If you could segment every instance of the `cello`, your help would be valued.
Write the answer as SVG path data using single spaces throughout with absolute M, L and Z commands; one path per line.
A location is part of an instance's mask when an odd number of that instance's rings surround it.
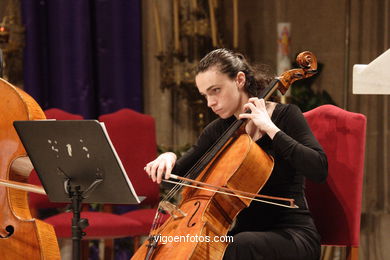
M 0 186 L 0 254 L 2 259 L 23 259 L 27 257 L 30 259 L 60 259 L 60 252 L 55 232 L 52 226 L 39 220 L 32 218 L 28 205 L 27 192 L 24 190 Z M 46 119 L 42 110 L 33 98 L 26 93 L 0 78 L 0 93 L 2 100 L 0 103 L 0 132 L 0 179 L 7 181 L 17 187 L 17 183 L 26 183 L 28 176 L 18 174 L 12 165 L 17 161 L 22 161 L 22 158 L 27 158 L 27 154 L 13 126 L 13 121 L 18 120 L 33 120 Z M 29 191 L 42 192 L 43 190 L 35 189 L 31 186 Z M 26 172 L 26 170 L 22 170 L 19 172 Z
M 225 236 L 233 224 L 237 215 L 253 201 L 259 201 L 274 204 L 285 207 L 296 208 L 293 199 L 266 196 L 258 194 L 269 178 L 273 169 L 274 162 L 272 157 L 262 150 L 245 131 L 245 120 L 236 120 L 231 125 L 209 150 L 186 174 L 185 178 L 173 175 L 172 177 L 180 181 L 169 193 L 159 205 L 149 237 L 131 259 L 222 259 L 228 243 L 222 240 L 209 239 L 213 237 L 221 237 Z M 317 63 L 316 58 L 311 52 L 302 52 L 297 57 L 297 62 L 300 68 L 287 71 L 277 78 L 270 82 L 269 86 L 258 97 L 267 100 L 278 88 L 283 95 L 287 91 L 291 84 L 297 80 L 310 77 L 317 72 Z M 167 201 L 182 185 L 191 187 L 182 190 L 182 199 L 179 207 L 173 205 Z M 161 213 L 170 212 L 170 217 L 165 223 L 161 224 Z M 289 205 L 268 201 L 270 200 L 288 201 Z M 163 237 L 172 238 L 168 240 L 162 241 Z M 195 181 L 187 177 L 195 177 Z M 170 179 L 162 181 L 172 182 Z

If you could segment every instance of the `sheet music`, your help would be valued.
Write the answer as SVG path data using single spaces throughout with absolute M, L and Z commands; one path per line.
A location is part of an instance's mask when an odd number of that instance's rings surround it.
M 139 204 L 140 202 L 139 198 L 137 195 L 134 188 L 131 183 L 129 179 L 126 171 L 116 151 L 108 134 L 108 132 L 103 122 L 99 122 L 104 133 L 107 139 L 114 154 L 118 163 L 125 178 L 130 188 L 132 193 L 136 199 Z

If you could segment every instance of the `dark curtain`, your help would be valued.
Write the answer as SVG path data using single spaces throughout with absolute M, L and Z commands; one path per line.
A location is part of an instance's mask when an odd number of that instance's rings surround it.
M 22 11 L 23 19 L 26 29 L 26 41 L 24 66 L 24 89 L 36 99 L 43 109 L 54 107 L 60 108 L 72 113 L 80 114 L 87 118 L 97 118 L 98 115 L 113 112 L 124 107 L 131 108 L 138 111 L 142 110 L 141 76 L 141 0 L 22 0 Z

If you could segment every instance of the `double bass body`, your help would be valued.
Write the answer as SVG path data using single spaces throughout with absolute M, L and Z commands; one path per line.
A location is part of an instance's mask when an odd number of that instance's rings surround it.
M 59 249 L 53 226 L 32 218 L 29 208 L 27 198 L 27 192 L 25 191 L 0 186 L 0 253 L 1 259 L 35 259 L 60 259 Z M 26 156 L 26 153 L 13 126 L 13 121 L 18 120 L 24 120 L 45 119 L 45 115 L 39 106 L 31 97 L 21 90 L 16 88 L 4 80 L 0 79 L 0 95 L 2 99 L 0 105 L 0 178 L 3 179 L 21 182 L 27 182 L 27 177 L 18 175 L 10 170 L 12 164 L 15 159 Z
M 222 239 L 227 233 L 238 213 L 250 204 L 252 200 L 218 193 L 212 191 L 184 188 L 182 194 L 182 200 L 180 207 L 185 216 L 175 219 L 171 216 L 155 233 L 160 236 L 157 246 L 151 255 L 151 259 L 221 259 L 227 246 L 227 242 Z M 243 190 L 257 194 L 268 179 L 273 169 L 273 159 L 267 154 L 246 134 L 239 134 L 228 141 L 224 147 L 205 168 L 196 179 L 216 186 L 225 187 L 236 190 Z M 147 259 L 149 248 L 146 241 L 131 259 Z

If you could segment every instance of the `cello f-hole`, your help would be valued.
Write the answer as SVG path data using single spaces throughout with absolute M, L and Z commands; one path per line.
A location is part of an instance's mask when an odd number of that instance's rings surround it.
M 5 229 L 6 232 L 7 230 L 8 234 L 5 236 L 0 235 L 0 238 L 7 238 L 13 235 L 14 231 L 14 227 L 12 225 L 8 225 Z
M 192 215 L 189 220 L 187 224 L 187 227 L 192 227 L 196 225 L 196 222 L 191 223 L 191 221 L 196 214 L 200 207 L 201 203 L 202 202 L 196 201 L 194 204 L 194 205 L 196 208 L 195 212 Z

